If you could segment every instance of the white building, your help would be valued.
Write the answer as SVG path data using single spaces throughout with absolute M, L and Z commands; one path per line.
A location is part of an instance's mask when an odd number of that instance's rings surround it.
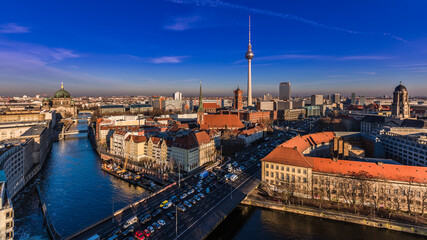
M 391 158 L 401 163 L 406 165 L 417 166 L 427 166 L 427 129 L 412 128 L 396 127 L 385 127 L 380 130 L 378 135 L 385 148 L 387 157 Z
M 173 93 L 173 99 L 176 100 L 182 100 L 182 93 L 178 92 L 174 92 L 176 93 Z

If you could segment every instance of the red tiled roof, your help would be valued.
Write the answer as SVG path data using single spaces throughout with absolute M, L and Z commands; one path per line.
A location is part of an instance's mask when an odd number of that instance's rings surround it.
M 134 142 L 138 143 L 145 142 L 147 141 L 147 139 L 145 136 L 141 136 L 131 135 L 127 137 L 126 141 L 130 141 L 131 138 Z
M 301 152 L 310 147 L 313 146 L 320 144 L 325 143 L 332 141 L 333 137 L 335 136 L 335 132 L 324 132 L 320 133 L 310 134 L 302 136 L 297 136 L 288 141 L 284 142 L 279 146 L 292 148 L 297 147 L 297 149 Z
M 224 128 L 222 129 L 231 128 L 243 128 L 244 126 L 240 120 L 237 115 L 231 114 L 233 115 L 215 114 L 207 114 L 209 115 L 204 115 L 203 120 L 204 127 L 211 128 Z
M 310 168 L 313 167 L 312 162 L 306 160 L 306 159 L 297 149 L 285 147 L 279 147 L 281 146 L 277 147 L 265 157 L 261 161 L 272 162 L 282 164 L 297 166 Z
M 335 162 L 330 159 L 325 158 L 307 157 L 305 158 L 314 163 L 313 171 L 330 173 L 337 174 L 361 176 L 392 180 L 399 181 L 416 182 L 421 183 L 427 183 L 427 167 L 422 167 L 402 165 L 386 164 L 379 165 L 375 163 L 367 162 L 363 162 L 343 160 L 338 160 Z
M 194 133 L 194 135 L 199 145 L 208 143 L 212 140 L 208 133 L 205 131 L 202 131 Z
M 203 108 L 206 109 L 213 109 L 222 108 L 216 103 L 203 103 Z

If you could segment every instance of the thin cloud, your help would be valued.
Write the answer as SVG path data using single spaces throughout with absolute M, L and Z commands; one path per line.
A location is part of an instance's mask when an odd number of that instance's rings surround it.
M 284 13 L 274 12 L 269 10 L 254 8 L 242 5 L 235 4 L 224 2 L 220 0 L 165 0 L 171 2 L 178 4 L 193 5 L 207 7 L 218 7 L 231 8 L 251 12 L 270 16 L 293 20 L 305 23 L 317 27 L 337 31 L 344 32 L 350 34 L 360 35 L 383 36 L 391 38 L 400 41 L 406 42 L 408 41 L 399 36 L 390 33 L 384 32 L 383 33 L 377 32 L 366 32 L 337 27 L 328 25 L 311 20 L 295 15 Z
M 342 60 L 381 60 L 392 59 L 392 57 L 387 56 L 369 55 L 358 55 L 354 56 L 347 56 L 339 58 Z
M 77 54 L 76 54 L 71 50 L 66 49 L 62 48 L 55 48 L 53 54 L 52 52 L 52 57 L 56 59 L 57 60 L 62 60 L 66 58 L 76 58 L 81 57 Z
M 11 33 L 26 33 L 30 32 L 29 28 L 24 26 L 20 26 L 14 23 L 8 23 L 6 24 L 0 25 L 0 33 L 8 34 Z
M 200 16 L 194 16 L 190 17 L 182 17 L 174 19 L 174 21 L 172 24 L 166 25 L 163 27 L 168 30 L 179 31 L 183 31 L 189 29 L 194 28 L 194 23 L 198 22 L 200 20 Z
M 188 56 L 162 56 L 164 57 L 153 58 L 152 57 L 151 62 L 156 64 L 173 63 L 180 63 L 184 60 L 183 59 L 187 57 Z

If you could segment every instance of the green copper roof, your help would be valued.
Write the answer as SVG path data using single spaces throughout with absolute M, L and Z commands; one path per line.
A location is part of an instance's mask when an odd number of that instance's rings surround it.
M 65 90 L 61 89 L 62 90 L 58 90 L 53 97 L 56 98 L 71 98 L 70 94 Z

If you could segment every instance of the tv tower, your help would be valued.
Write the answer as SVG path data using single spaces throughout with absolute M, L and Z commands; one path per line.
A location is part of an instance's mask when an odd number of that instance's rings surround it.
M 252 51 L 251 41 L 250 28 L 250 14 L 249 17 L 249 40 L 248 49 L 245 56 L 248 61 L 248 84 L 247 89 L 248 93 L 247 107 L 252 106 L 252 94 L 251 75 L 251 60 L 253 59 L 254 55 Z

